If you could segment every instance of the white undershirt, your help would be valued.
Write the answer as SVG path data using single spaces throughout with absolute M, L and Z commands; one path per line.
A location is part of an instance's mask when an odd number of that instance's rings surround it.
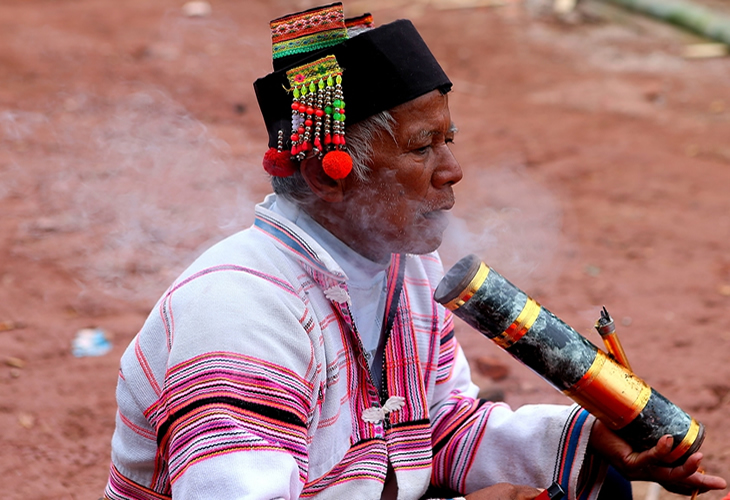
M 364 349 L 367 360 L 372 372 L 373 365 L 380 341 L 384 314 L 386 291 L 386 276 L 388 265 L 374 262 L 361 255 L 333 235 L 292 202 L 281 196 L 277 196 L 276 200 L 269 209 L 285 217 L 302 229 L 320 244 L 340 266 L 345 274 L 351 302 L 351 312 Z M 373 375 L 379 380 L 381 364 L 377 362 Z

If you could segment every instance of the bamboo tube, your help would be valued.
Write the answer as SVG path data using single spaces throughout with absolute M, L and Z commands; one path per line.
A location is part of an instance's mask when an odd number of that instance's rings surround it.
M 549 383 L 588 410 L 638 451 L 646 450 L 655 445 L 663 435 L 669 434 L 674 437 L 674 446 L 667 459 L 668 464 L 681 464 L 700 447 L 704 438 L 704 426 L 648 385 L 625 367 L 619 364 L 561 320 L 480 260 L 477 256 L 471 255 L 462 259 L 448 271 L 434 292 L 434 299 L 501 347 L 516 359 L 529 367 Z
M 730 17 L 704 7 L 682 0 L 602 0 L 605 2 L 612 3 L 679 26 L 711 39 L 730 45 Z

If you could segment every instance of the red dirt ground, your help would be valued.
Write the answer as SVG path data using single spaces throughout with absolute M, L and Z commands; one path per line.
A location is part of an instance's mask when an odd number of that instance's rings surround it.
M 266 139 L 251 84 L 270 69 L 269 19 L 316 4 L 307 1 L 215 0 L 210 18 L 185 18 L 178 0 L 58 0 L 3 0 L 0 11 L 0 359 L 0 489 L 3 499 L 97 499 L 105 483 L 115 411 L 114 391 L 119 357 L 170 280 L 208 244 L 251 223 L 251 206 L 267 192 L 267 180 L 260 165 Z M 730 66 L 728 59 L 688 60 L 681 57 L 683 46 L 697 39 L 655 23 L 589 3 L 569 20 L 554 19 L 540 0 L 506 2 L 502 7 L 466 7 L 467 1 L 378 1 L 346 4 L 349 16 L 371 10 L 380 24 L 402 17 L 412 18 L 455 83 L 450 106 L 460 131 L 454 149 L 465 171 L 444 256 L 447 265 L 472 251 L 597 344 L 592 325 L 604 303 L 615 317 L 635 372 L 707 426 L 704 465 L 709 472 L 730 478 L 730 433 L 725 416 L 730 406 L 730 328 L 727 323 L 730 300 Z M 458 333 L 471 361 L 488 355 L 509 366 L 509 375 L 499 382 L 479 381 L 503 392 L 510 405 L 568 400 L 467 327 L 460 325 Z M 103 327 L 115 346 L 106 356 L 75 358 L 70 344 L 80 327 Z M 702 498 L 719 499 L 724 493 L 711 493 Z

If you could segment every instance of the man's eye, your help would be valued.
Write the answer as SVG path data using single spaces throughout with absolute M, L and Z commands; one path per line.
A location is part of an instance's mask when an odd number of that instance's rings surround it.
M 446 144 L 454 144 L 454 138 L 446 138 L 445 141 Z
M 417 154 L 424 155 L 428 153 L 431 147 L 431 145 L 428 145 L 421 147 L 414 150 Z

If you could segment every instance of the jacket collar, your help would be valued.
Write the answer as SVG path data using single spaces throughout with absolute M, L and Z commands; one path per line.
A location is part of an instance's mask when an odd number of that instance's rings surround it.
M 255 215 L 254 226 L 273 239 L 278 246 L 315 271 L 329 275 L 337 281 L 345 281 L 347 277 L 342 269 L 330 254 L 312 237 L 291 221 L 269 209 L 277 199 L 277 194 L 269 194 L 264 201 L 255 207 Z

